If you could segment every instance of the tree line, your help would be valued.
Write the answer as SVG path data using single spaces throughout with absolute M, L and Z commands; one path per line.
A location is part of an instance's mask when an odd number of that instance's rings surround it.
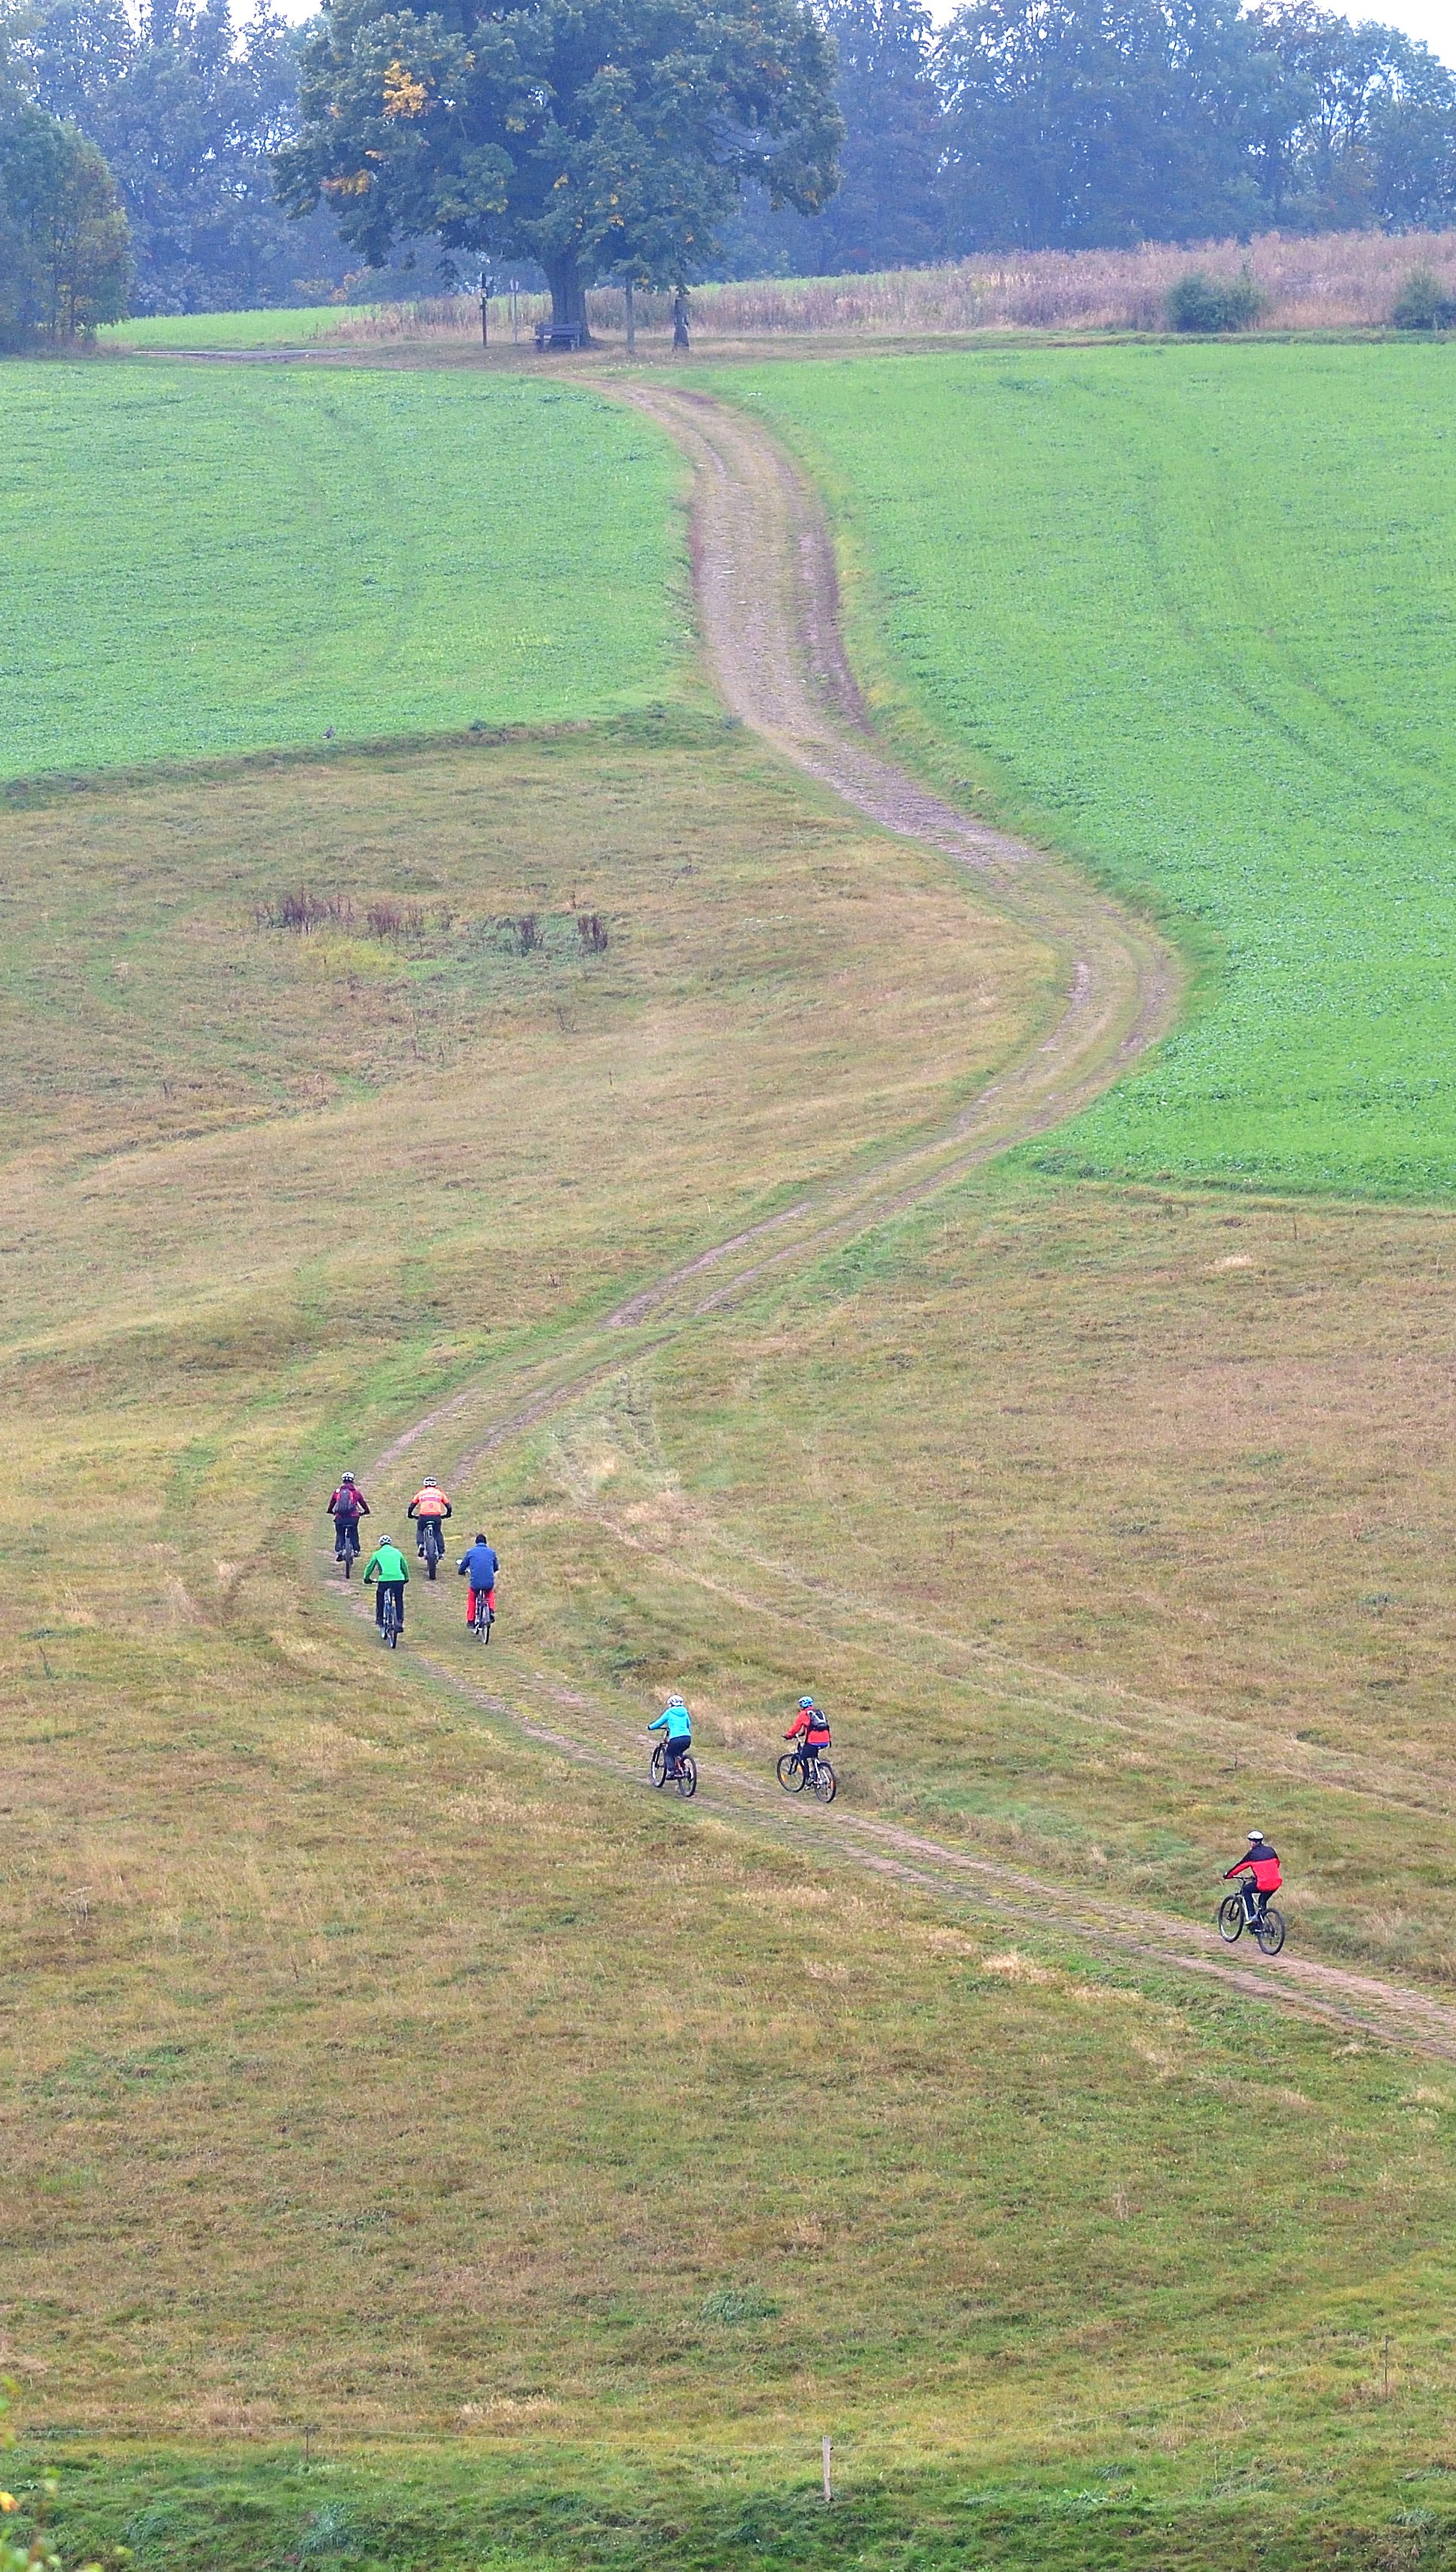
M 920 0 L 828 0 L 838 59 L 837 94 L 846 129 L 838 191 L 819 217 L 798 223 L 750 201 L 726 245 L 735 274 L 848 273 L 1007 250 L 1129 248 L 1145 241 L 1197 242 L 1269 230 L 1436 229 L 1456 221 L 1456 73 L 1400 30 L 1291 0 L 969 0 L 937 34 Z
M 354 281 L 362 292 L 470 281 L 494 264 L 531 265 L 550 282 L 558 320 L 579 327 L 589 283 L 686 284 L 699 277 L 860 272 L 989 251 L 1130 246 L 1283 230 L 1433 227 L 1456 221 L 1456 75 L 1401 31 L 1286 0 L 968 0 L 938 32 L 921 0 L 455 0 L 435 10 L 340 0 L 296 31 L 266 5 L 240 27 L 227 0 L 146 0 L 138 22 L 122 0 L 14 0 L 0 19 L 0 333 L 81 330 L 125 308 L 160 313 L 316 301 Z

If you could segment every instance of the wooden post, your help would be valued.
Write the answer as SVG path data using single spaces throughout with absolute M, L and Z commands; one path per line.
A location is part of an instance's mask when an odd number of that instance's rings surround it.
M 489 279 L 483 275 L 480 282 L 480 313 L 482 345 L 488 347 Z
M 831 2436 L 824 2434 L 821 2441 L 824 2503 L 828 2506 L 832 2501 L 831 2464 Z
M 635 283 L 629 278 L 625 284 L 626 325 L 627 354 L 635 355 L 636 333 L 635 309 Z

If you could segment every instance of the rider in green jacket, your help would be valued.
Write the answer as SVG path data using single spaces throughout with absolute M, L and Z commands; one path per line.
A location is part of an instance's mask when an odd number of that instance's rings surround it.
M 402 1633 L 404 1619 L 404 1588 L 409 1578 L 408 1566 L 400 1549 L 385 1537 L 377 1545 L 364 1571 L 363 1580 L 366 1586 L 376 1582 L 376 1621 L 382 1630 L 386 1595 L 393 1594 L 398 1627 Z

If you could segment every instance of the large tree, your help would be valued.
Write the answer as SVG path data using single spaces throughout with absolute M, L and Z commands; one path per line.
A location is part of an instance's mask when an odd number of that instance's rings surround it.
M 1264 0 L 1251 16 L 1276 69 L 1257 128 L 1256 161 L 1269 220 L 1286 229 L 1352 228 L 1373 223 L 1392 229 L 1447 224 L 1456 210 L 1456 76 L 1425 47 L 1394 28 L 1369 20 L 1356 23 L 1302 0 Z
M 281 199 L 300 214 L 329 201 L 345 239 L 380 266 L 398 239 L 431 235 L 472 265 L 512 258 L 537 262 L 550 283 L 555 321 L 586 333 L 585 290 L 597 276 L 677 286 L 708 268 L 718 231 L 748 180 L 760 180 L 772 203 L 814 214 L 833 192 L 840 122 L 832 101 L 833 51 L 806 0 L 531 0 L 516 8 L 453 0 L 432 11 L 381 7 L 378 0 L 333 0 L 305 42 L 300 135 L 277 155 Z
M 298 78 L 296 36 L 266 4 L 241 31 L 233 23 L 229 0 L 148 0 L 135 25 L 122 0 L 33 0 L 15 23 L 15 68 L 38 105 L 73 123 L 100 147 L 117 180 L 131 225 L 137 267 L 136 310 L 163 313 L 288 302 L 306 276 L 317 285 L 342 280 L 348 264 L 328 215 L 301 229 L 286 220 L 272 196 L 272 155 L 295 128 Z
M 825 274 L 922 265 L 937 256 L 945 226 L 938 186 L 944 140 L 942 107 L 931 69 L 931 16 L 919 0 L 828 0 L 824 15 L 837 50 L 836 97 L 845 125 L 840 188 L 814 226 L 817 265 Z
M 1127 246 L 1146 239 L 1188 240 L 1246 231 L 1259 216 L 1259 192 L 1250 149 L 1253 120 L 1273 73 L 1256 29 L 1233 0 L 972 0 L 953 17 L 941 43 L 940 72 L 948 110 L 947 197 L 951 240 L 956 249 Z
M 101 153 L 72 127 L 50 116 L 7 86 L 0 86 L 0 342 L 14 346 L 38 335 L 65 341 L 126 315 L 131 271 L 128 230 L 115 185 Z

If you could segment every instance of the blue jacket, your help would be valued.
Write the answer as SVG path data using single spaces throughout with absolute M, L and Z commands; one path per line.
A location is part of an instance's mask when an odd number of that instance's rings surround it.
M 458 1574 L 467 1577 L 472 1590 L 488 1592 L 494 1588 L 498 1569 L 498 1559 L 495 1549 L 486 1543 L 477 1542 L 471 1546 L 457 1567 Z
M 685 1706 L 669 1706 L 646 1727 L 650 1733 L 665 1728 L 670 1742 L 691 1741 L 692 1735 L 691 1717 Z

